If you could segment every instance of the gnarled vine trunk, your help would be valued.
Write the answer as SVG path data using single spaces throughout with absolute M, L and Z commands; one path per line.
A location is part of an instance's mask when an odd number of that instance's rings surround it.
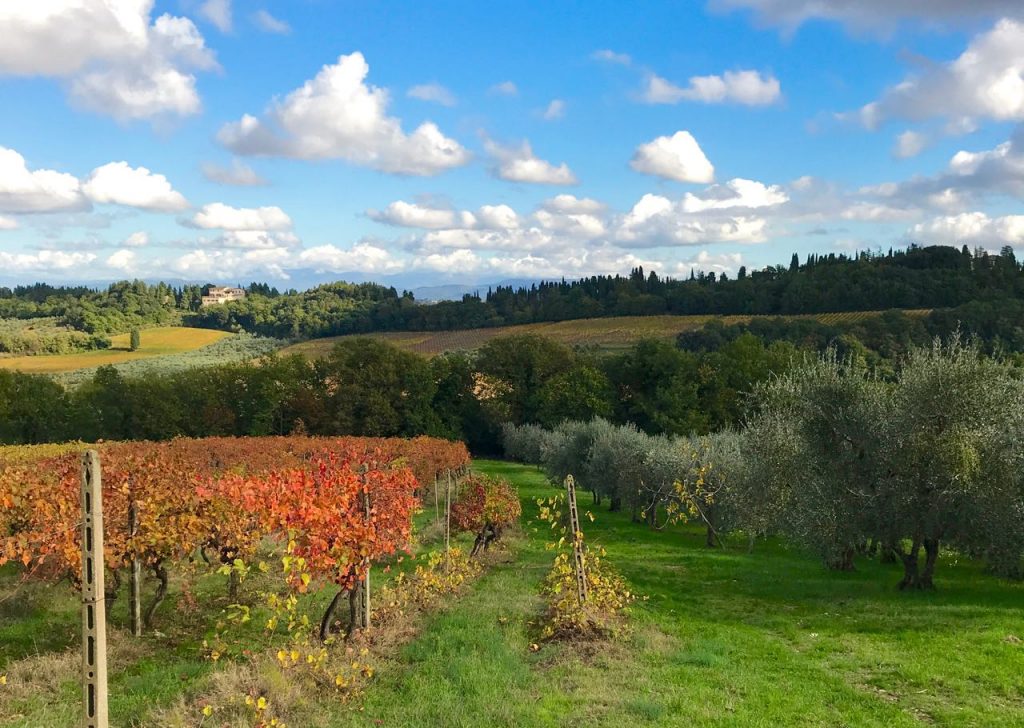
M 147 630 L 152 629 L 152 624 L 153 618 L 157 609 L 166 597 L 168 589 L 168 573 L 160 561 L 152 566 L 155 577 L 158 579 L 158 586 L 153 600 L 146 610 L 144 617 L 144 625 Z

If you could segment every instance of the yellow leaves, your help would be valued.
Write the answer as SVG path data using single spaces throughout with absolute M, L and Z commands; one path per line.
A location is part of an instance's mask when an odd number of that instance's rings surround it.
M 302 573 L 300 577 L 301 581 L 303 587 L 308 587 L 311 581 L 311 577 L 309 573 Z

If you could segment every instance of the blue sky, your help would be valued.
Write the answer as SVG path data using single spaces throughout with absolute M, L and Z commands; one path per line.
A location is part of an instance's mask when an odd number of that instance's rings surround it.
M 1018 0 L 861 0 L 713 0 L 706 2 L 346 2 L 330 0 L 39 0 L 0 7 L 0 283 L 144 278 L 228 282 L 267 280 L 286 286 L 333 278 L 370 278 L 419 285 L 628 272 L 636 264 L 681 277 L 695 267 L 720 272 L 787 262 L 791 254 L 885 248 L 916 242 L 1024 249 L 1024 8 Z

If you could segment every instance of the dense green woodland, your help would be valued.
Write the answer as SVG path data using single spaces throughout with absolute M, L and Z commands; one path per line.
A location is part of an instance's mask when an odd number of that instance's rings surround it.
M 462 300 L 421 305 L 410 293 L 374 284 L 329 283 L 306 291 L 279 292 L 265 284 L 252 283 L 244 300 L 205 308 L 199 306 L 205 286 L 148 285 L 139 281 L 117 283 L 102 291 L 80 288 L 56 288 L 42 284 L 0 290 L 0 319 L 54 318 L 59 324 L 90 334 L 124 333 L 133 327 L 181 321 L 186 324 L 291 339 L 303 339 L 352 333 L 403 330 L 446 330 L 624 315 L 686 314 L 790 314 L 897 309 L 952 309 L 968 305 L 987 305 L 995 312 L 1008 303 L 1024 300 L 1024 270 L 1008 246 L 999 255 L 942 246 L 912 248 L 881 254 L 810 256 L 801 263 L 795 254 L 789 267 L 777 266 L 749 272 L 741 268 L 736 278 L 701 273 L 684 280 L 665 279 L 637 268 L 628 276 L 598 276 L 572 281 L 549 282 L 518 289 L 499 287 L 482 296 L 465 296 Z M 1003 334 L 1007 324 L 984 319 L 979 329 L 992 325 Z
M 150 370 L 143 376 L 126 376 L 107 366 L 71 390 L 48 377 L 0 370 L 0 442 L 31 443 L 75 439 L 163 439 L 176 436 L 284 434 L 297 431 L 318 434 L 405 435 L 428 434 L 465 439 L 476 452 L 498 452 L 501 426 L 506 422 L 556 424 L 562 420 L 604 416 L 619 422 L 634 422 L 650 432 L 682 433 L 711 431 L 740 420 L 744 392 L 774 372 L 784 371 L 801 353 L 787 342 L 767 344 L 753 335 L 743 335 L 713 352 L 689 353 L 663 341 L 645 341 L 620 354 L 608 356 L 578 351 L 539 336 L 498 337 L 475 354 L 453 353 L 429 359 L 372 339 L 354 338 L 338 345 L 330 356 L 313 364 L 300 356 L 272 356 L 264 360 L 165 372 Z

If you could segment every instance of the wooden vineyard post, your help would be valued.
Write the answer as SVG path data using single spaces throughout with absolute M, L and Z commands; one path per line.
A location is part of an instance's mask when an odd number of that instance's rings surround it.
M 371 625 L 370 563 L 368 556 L 364 558 L 365 569 L 362 587 L 360 594 L 360 627 L 364 629 L 369 629 Z M 365 466 L 362 477 L 363 487 L 363 491 L 362 496 L 365 520 L 369 523 L 371 519 L 371 510 L 367 472 Z
M 446 573 L 450 568 L 450 531 L 451 509 L 451 487 L 452 483 L 451 470 L 449 469 L 446 473 L 445 519 L 445 553 Z
M 137 548 L 133 542 L 133 551 L 131 563 L 130 582 L 130 621 L 132 634 L 137 637 L 142 635 L 141 584 L 141 563 L 138 557 Z M 134 540 L 138 531 L 138 515 L 136 502 L 132 500 L 129 506 L 128 516 L 129 520 L 129 536 Z
M 83 666 L 84 728 L 108 728 L 107 670 L 106 659 L 106 628 L 104 577 L 104 559 L 101 467 L 98 452 L 90 450 L 83 455 L 81 480 L 82 526 L 81 540 L 82 552 L 82 588 Z
M 565 481 L 573 540 L 574 568 L 576 579 L 578 600 L 581 605 L 587 601 L 587 584 L 583 548 L 583 537 L 580 528 L 574 479 L 572 475 L 568 475 Z
M 439 506 L 438 487 L 438 479 L 436 473 L 435 474 L 433 486 L 433 491 L 435 510 L 435 526 L 440 524 L 440 520 Z

